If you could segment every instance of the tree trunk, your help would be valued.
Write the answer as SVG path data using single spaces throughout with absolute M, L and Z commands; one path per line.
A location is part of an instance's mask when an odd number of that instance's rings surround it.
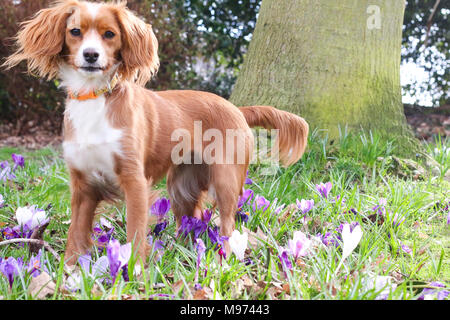
M 271 105 L 301 115 L 309 123 L 311 128 L 327 129 L 331 138 L 338 136 L 338 128 L 347 126 L 349 130 L 370 130 L 379 134 L 386 139 L 397 139 L 401 153 L 417 144 L 406 122 L 401 99 L 400 68 L 402 24 L 405 6 L 404 0 L 263 0 L 252 41 L 230 100 L 238 106 L 251 105 Z

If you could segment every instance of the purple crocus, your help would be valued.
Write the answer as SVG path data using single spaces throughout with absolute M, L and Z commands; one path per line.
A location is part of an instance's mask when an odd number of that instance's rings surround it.
M 5 182 L 8 180 L 12 180 L 16 179 L 16 177 L 12 171 L 11 168 L 7 162 L 6 163 L 5 167 L 0 170 L 0 181 L 4 181 Z
M 29 274 L 33 276 L 34 277 L 38 277 L 36 276 L 40 275 L 42 268 L 41 259 L 42 251 L 41 248 L 36 256 L 32 255 L 30 259 L 26 268 Z
M 160 260 L 163 254 L 165 249 L 164 246 L 164 242 L 158 239 L 156 240 L 151 236 L 149 236 L 148 241 L 149 245 L 152 249 L 152 252 L 156 252 L 156 253 L 155 257 L 158 262 Z
M 314 200 L 306 200 L 302 199 L 300 202 L 298 199 L 296 200 L 297 206 L 303 214 L 305 214 L 311 210 L 314 206 Z
M 195 280 L 193 281 L 197 282 L 198 280 L 198 273 L 200 265 L 201 260 L 206 251 L 206 248 L 204 242 L 199 238 L 196 239 L 195 248 L 197 252 L 197 260 L 196 269 Z
M 375 212 L 380 215 L 385 215 L 386 211 L 387 200 L 384 198 L 380 198 L 378 204 L 372 208 L 373 211 L 377 211 Z
M 263 212 L 267 210 L 268 209 L 270 205 L 270 201 L 264 198 L 263 196 L 257 195 L 255 198 L 252 208 L 253 208 L 253 211 L 261 210 L 261 208 Z
M 205 209 L 202 215 L 203 222 L 207 224 L 208 224 L 211 219 L 213 212 L 213 211 L 209 209 Z
M 326 232 L 324 235 L 320 234 L 317 235 L 317 237 L 319 237 L 324 245 L 328 246 L 332 245 L 336 247 L 339 247 L 339 243 L 338 238 L 334 233 L 330 232 Z
M 1 193 L 0 195 L 0 208 L 4 207 L 5 205 L 5 201 L 3 196 L 2 195 Z
M 157 236 L 167 227 L 168 223 L 167 221 L 162 221 L 164 222 L 161 222 L 155 225 L 153 232 L 155 235 L 156 236 Z
M 22 169 L 25 165 L 25 160 L 23 156 L 18 154 L 12 153 L 11 156 L 14 163 L 13 171 L 15 171 L 18 166 L 22 167 Z
M 246 175 L 245 184 L 249 185 L 253 184 L 252 178 L 251 180 L 249 177 L 248 178 L 249 172 L 247 169 Z
M 159 221 L 161 221 L 169 211 L 170 209 L 170 200 L 166 198 L 158 198 L 155 202 L 151 207 L 151 212 L 152 214 L 157 216 Z
M 6 160 L 0 162 L 0 167 L 1 169 L 5 169 L 5 168 L 10 166 L 8 161 Z
M 402 251 L 410 255 L 412 254 L 412 249 L 410 248 L 406 245 L 402 243 L 401 242 L 401 247 Z
M 228 237 L 219 235 L 218 227 L 216 225 L 214 228 L 208 227 L 208 236 L 212 244 L 215 245 L 215 249 L 219 251 L 219 255 L 222 256 L 226 257 L 226 253 L 223 249 L 224 243 L 224 241 L 228 240 Z
M 281 269 L 282 269 L 285 276 L 287 279 L 287 271 L 292 269 L 293 267 L 291 262 L 289 258 L 289 254 L 288 250 L 282 250 L 281 254 L 278 255 L 279 261 L 280 261 Z
M 3 259 L 0 262 L 0 270 L 4 275 L 7 279 L 9 284 L 10 289 L 12 289 L 12 286 L 14 281 L 14 277 L 22 272 L 23 262 L 21 258 L 7 257 L 9 258 Z
M 244 189 L 242 195 L 240 196 L 239 197 L 237 206 L 240 210 L 244 205 L 248 203 L 252 200 L 254 195 L 253 190 L 249 189 Z
M 317 185 L 316 184 L 316 189 L 323 198 L 328 198 L 329 193 L 332 187 L 332 183 L 330 182 L 326 182 L 328 183 L 321 183 Z
M 200 235 L 206 231 L 207 227 L 207 223 L 206 223 L 201 220 L 194 217 L 183 216 L 182 218 L 180 227 L 177 233 L 178 235 L 182 234 L 185 238 L 192 230 L 194 234 L 194 239 L 197 239 Z
M 125 271 L 124 267 L 126 267 L 131 256 L 131 242 L 124 245 L 121 245 L 119 241 L 114 239 L 109 242 L 107 249 L 107 256 L 108 260 L 113 283 L 115 282 L 118 273 L 121 269 Z
M 418 300 L 431 300 L 429 299 L 445 300 L 450 293 L 450 291 L 448 290 L 436 289 L 439 288 L 445 288 L 447 287 L 443 284 L 439 282 L 433 282 L 429 284 L 432 287 L 436 287 L 434 288 L 426 288 L 421 292 L 423 293 L 419 296 Z
M 237 216 L 238 220 L 244 223 L 248 222 L 250 212 L 249 214 L 248 210 L 247 212 L 244 212 L 240 210 L 240 211 L 237 212 Z
M 97 225 L 97 226 L 93 228 L 92 239 L 95 242 L 98 247 L 99 254 L 101 254 L 108 244 L 113 238 L 114 227 L 112 227 L 108 230 L 106 231 L 101 227 Z

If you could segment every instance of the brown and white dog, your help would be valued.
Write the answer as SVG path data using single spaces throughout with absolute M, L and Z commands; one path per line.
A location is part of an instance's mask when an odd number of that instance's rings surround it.
M 159 68 L 158 43 L 151 27 L 128 10 L 124 2 L 96 3 L 74 0 L 56 1 L 52 7 L 41 10 L 30 20 L 24 22 L 16 38 L 18 49 L 5 61 L 5 67 L 13 67 L 23 60 L 27 60 L 29 71 L 50 79 L 59 78 L 68 95 L 64 117 L 64 155 L 70 174 L 72 216 L 67 241 L 65 257 L 70 264 L 76 263 L 77 255 L 84 254 L 90 249 L 92 226 L 96 208 L 100 201 L 124 197 L 127 211 L 127 241 L 134 241 L 140 256 L 145 258 L 148 210 L 155 198 L 152 185 L 167 175 L 167 187 L 178 228 L 183 215 L 200 217 L 205 194 L 213 194 L 220 213 L 220 235 L 230 236 L 235 227 L 237 200 L 242 191 L 253 148 L 253 135 L 249 127 L 256 126 L 278 129 L 279 155 L 283 165 L 294 164 L 303 154 L 307 143 L 308 125 L 301 117 L 267 106 L 237 107 L 219 96 L 207 92 L 180 90 L 155 92 L 142 87 Z M 223 144 L 224 152 L 215 154 L 215 162 L 174 163 L 173 150 L 178 143 L 172 139 L 172 133 L 178 129 L 193 133 L 195 121 L 200 122 L 202 131 L 213 129 L 226 135 L 227 130 L 239 130 L 238 138 L 244 147 L 240 150 L 232 150 Z M 209 143 L 202 141 L 199 149 L 198 143 L 184 152 L 183 159 L 195 158 Z M 244 155 L 244 161 L 231 163 L 223 159 L 231 153 L 233 158 Z M 229 254 L 229 246 L 225 242 L 225 249 Z

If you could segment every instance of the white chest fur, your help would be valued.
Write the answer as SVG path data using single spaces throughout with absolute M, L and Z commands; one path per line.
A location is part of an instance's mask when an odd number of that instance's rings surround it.
M 84 101 L 70 100 L 66 107 L 66 115 L 69 119 L 73 129 L 73 133 L 69 139 L 63 142 L 64 157 L 68 164 L 86 174 L 90 179 L 97 180 L 108 180 L 114 182 L 116 181 L 116 175 L 114 171 L 114 155 L 121 155 L 121 147 L 120 140 L 122 136 L 122 131 L 112 127 L 107 117 L 105 101 L 105 97 L 102 96 L 98 98 Z

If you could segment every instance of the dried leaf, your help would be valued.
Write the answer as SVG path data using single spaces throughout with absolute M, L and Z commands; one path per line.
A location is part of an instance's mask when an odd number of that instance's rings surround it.
M 56 286 L 55 282 L 52 279 L 48 273 L 44 272 L 41 273 L 41 274 L 37 276 L 32 278 L 29 286 L 28 287 L 28 291 L 30 295 L 37 299 L 44 299 L 48 296 L 54 294 Z
M 213 294 L 212 290 L 208 287 L 206 287 L 195 291 L 193 297 L 194 300 L 209 300 L 213 299 Z

